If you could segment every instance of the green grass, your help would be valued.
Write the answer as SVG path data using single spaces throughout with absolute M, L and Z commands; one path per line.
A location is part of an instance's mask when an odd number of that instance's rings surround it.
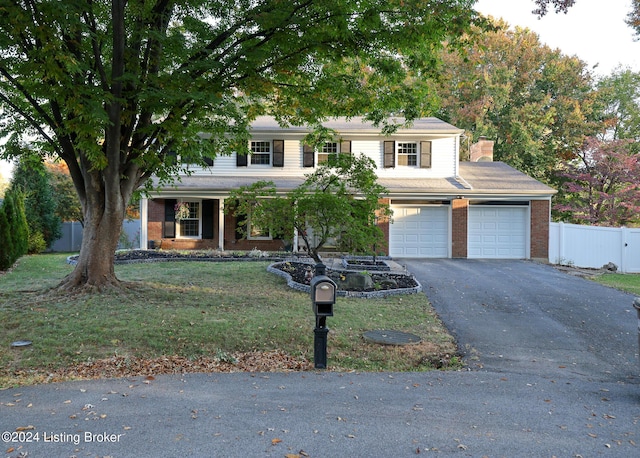
M 636 295 L 640 296 L 640 274 L 605 274 L 600 276 L 594 277 L 594 280 L 604 285 L 610 286 Z
M 227 355 L 237 352 L 280 350 L 299 359 L 313 360 L 313 329 L 315 322 L 308 295 L 288 288 L 283 279 L 267 272 L 265 262 L 177 262 L 116 265 L 116 273 L 120 279 L 127 282 L 127 288 L 98 294 L 62 294 L 52 289 L 73 268 L 65 263 L 65 255 L 51 254 L 25 257 L 10 271 L 0 276 L 0 388 L 15 384 L 40 382 L 47 372 L 117 355 L 150 359 L 169 354 L 193 359 L 203 356 Z M 327 319 L 329 370 L 410 371 L 432 369 L 434 361 L 446 360 L 458 366 L 453 339 L 438 320 L 424 294 L 379 299 L 339 299 L 334 309 L 336 315 Z M 361 333 L 373 329 L 392 329 L 414 333 L 424 338 L 422 344 L 404 347 L 388 347 L 364 343 Z M 10 343 L 18 340 L 31 340 L 33 345 L 20 349 L 11 348 Z

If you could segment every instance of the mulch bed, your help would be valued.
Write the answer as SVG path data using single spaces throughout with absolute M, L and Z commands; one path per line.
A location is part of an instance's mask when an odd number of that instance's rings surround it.
M 376 272 L 370 274 L 375 286 L 371 288 L 350 288 L 349 291 L 360 291 L 367 292 L 396 289 L 415 288 L 418 284 L 413 276 L 386 272 Z M 309 285 L 314 272 L 312 265 L 302 262 L 291 261 L 274 265 L 273 267 L 289 274 L 293 281 L 302 284 Z M 347 275 L 346 271 L 326 269 L 326 274 L 338 284 L 340 290 L 344 290 L 342 286 Z M 388 279 L 393 280 L 395 285 L 389 282 L 383 281 Z

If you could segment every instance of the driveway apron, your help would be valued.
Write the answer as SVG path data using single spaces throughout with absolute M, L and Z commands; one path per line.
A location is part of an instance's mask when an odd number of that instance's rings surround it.
M 416 276 L 440 317 L 455 337 L 470 368 L 502 372 L 532 373 L 538 375 L 587 377 L 593 380 L 625 381 L 638 380 L 639 367 L 638 358 L 637 316 L 633 304 L 634 296 L 599 284 L 593 281 L 561 272 L 551 266 L 529 261 L 511 260 L 484 260 L 448 259 L 426 260 L 403 259 L 397 260 Z

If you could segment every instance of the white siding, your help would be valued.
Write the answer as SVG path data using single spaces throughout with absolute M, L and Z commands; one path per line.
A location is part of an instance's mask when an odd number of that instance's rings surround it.
M 456 166 L 458 158 L 457 143 L 457 137 L 435 139 L 425 138 L 397 139 L 392 137 L 388 139 L 399 141 L 416 141 L 427 140 L 432 141 L 432 168 L 407 167 L 397 166 L 393 168 L 383 168 L 383 144 L 385 137 L 366 139 L 351 139 L 351 148 L 352 154 L 363 154 L 373 160 L 377 165 L 377 173 L 379 177 L 434 178 L 452 177 L 456 175 Z M 191 167 L 194 175 L 227 176 L 231 175 L 238 176 L 287 177 L 302 176 L 313 171 L 315 168 L 303 167 L 302 141 L 293 139 L 285 139 L 284 167 L 262 166 L 256 166 L 236 167 L 236 153 L 215 158 L 214 166 L 209 168 Z M 350 140 L 346 136 L 344 140 Z

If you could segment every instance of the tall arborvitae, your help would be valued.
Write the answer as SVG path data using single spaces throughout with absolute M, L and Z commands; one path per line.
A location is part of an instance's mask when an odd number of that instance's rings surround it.
M 29 232 L 30 234 L 28 223 L 26 216 L 25 203 L 25 197 L 23 192 L 19 191 L 12 191 L 14 208 L 15 209 L 16 217 L 12 228 L 14 241 L 14 251 L 18 257 L 27 254 L 29 247 Z
M 13 265 L 13 254 L 12 239 L 8 221 L 4 211 L 5 209 L 4 205 L 0 207 L 0 270 L 5 270 Z

